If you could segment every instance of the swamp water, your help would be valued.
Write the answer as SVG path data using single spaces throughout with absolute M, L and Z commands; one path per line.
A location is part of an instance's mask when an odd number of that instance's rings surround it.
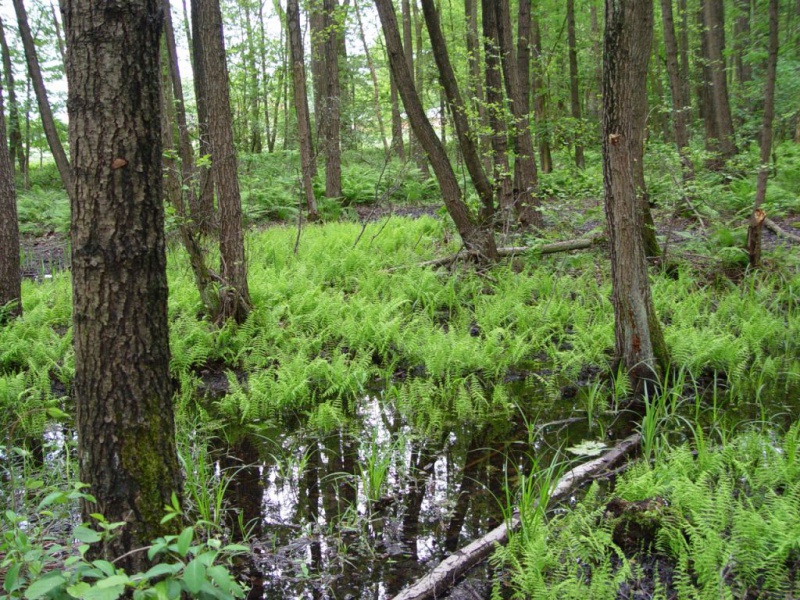
M 555 401 L 536 381 L 529 379 L 506 384 L 516 408 L 511 418 L 450 428 L 437 436 L 422 438 L 404 423 L 380 392 L 361 398 L 347 427 L 325 434 L 278 430 L 240 440 L 217 464 L 218 473 L 230 478 L 226 496 L 238 524 L 249 524 L 254 555 L 245 570 L 252 586 L 249 598 L 381 599 L 390 598 L 436 565 L 441 559 L 502 523 L 509 506 L 517 505 L 520 480 L 558 463 L 559 473 L 584 460 L 592 447 L 581 442 L 601 442 L 610 446 L 636 428 L 641 416 L 633 411 L 586 413 L 590 389 L 563 388 Z M 721 408 L 713 392 L 704 393 L 702 402 L 691 398 L 661 407 L 660 422 L 669 426 L 671 443 L 686 440 L 676 423 L 691 418 L 709 428 L 734 428 L 766 421 L 780 429 L 797 414 L 800 393 L 785 387 L 771 401 Z M 489 598 L 492 576 L 489 565 L 473 571 L 449 596 L 453 598 Z

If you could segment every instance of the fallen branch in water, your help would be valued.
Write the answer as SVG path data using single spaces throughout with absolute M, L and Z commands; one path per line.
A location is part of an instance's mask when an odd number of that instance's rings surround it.
M 599 236 L 590 238 L 581 238 L 548 244 L 520 247 L 497 248 L 498 257 L 507 257 L 530 253 L 538 255 L 543 255 L 582 249 L 586 249 L 606 241 L 606 237 Z M 422 262 L 414 265 L 420 267 L 438 267 L 447 266 L 459 260 L 479 256 L 476 252 L 464 250 L 441 258 Z M 391 268 L 389 271 L 394 271 L 405 266 Z
M 395 596 L 393 600 L 423 600 L 436 597 L 444 593 L 467 571 L 481 562 L 491 554 L 496 545 L 504 545 L 508 540 L 508 533 L 517 529 L 521 523 L 516 511 L 510 522 L 502 524 L 482 537 L 446 558 L 431 571 Z M 611 450 L 599 458 L 582 464 L 567 472 L 558 482 L 549 497 L 549 502 L 553 503 L 563 500 L 579 485 L 614 465 L 621 459 L 638 447 L 641 438 L 640 434 L 634 434 L 620 442 Z
M 790 232 L 783 229 L 779 226 L 773 221 L 767 217 L 764 222 L 765 226 L 774 233 L 779 236 L 787 238 L 796 242 L 800 243 L 800 236 Z

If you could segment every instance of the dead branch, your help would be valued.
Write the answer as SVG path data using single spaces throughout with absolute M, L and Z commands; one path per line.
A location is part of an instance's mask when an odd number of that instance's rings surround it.
M 791 240 L 795 242 L 800 243 L 800 236 L 790 232 L 783 229 L 770 219 L 766 218 L 764 222 L 767 228 L 777 235 Z
M 446 558 L 431 571 L 395 596 L 393 600 L 423 600 L 440 596 L 456 582 L 467 571 L 481 562 L 490 555 L 496 546 L 507 543 L 509 530 L 513 531 L 519 527 L 520 523 L 519 515 L 516 511 L 510 522 L 505 523 Z M 621 459 L 638 447 L 641 437 L 638 433 L 623 440 L 603 456 L 578 466 L 566 473 L 559 481 L 548 498 L 550 504 L 563 500 L 580 484 L 613 466 Z
M 590 238 L 581 238 L 547 244 L 531 246 L 497 248 L 498 256 L 507 257 L 530 253 L 537 255 L 543 255 L 589 248 L 606 240 L 602 235 Z M 416 263 L 416 267 L 437 267 L 448 266 L 458 260 L 478 257 L 477 251 L 460 250 L 459 252 L 437 259 Z M 408 266 L 401 266 L 388 269 L 391 272 Z

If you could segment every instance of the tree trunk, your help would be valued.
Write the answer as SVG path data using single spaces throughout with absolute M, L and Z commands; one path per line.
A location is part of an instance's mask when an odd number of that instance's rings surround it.
M 394 74 L 390 72 L 390 94 L 392 135 L 391 142 L 391 147 L 395 155 L 402 160 L 405 154 L 403 135 L 403 127 L 402 118 L 400 110 L 400 101 Z
M 750 45 L 750 37 L 751 31 L 750 22 L 751 0 L 735 0 L 735 7 L 738 13 L 734 22 L 734 61 L 736 77 L 739 85 L 743 86 L 752 80 L 752 69 L 748 60 L 746 60 L 745 55 Z
M 682 77 L 681 82 L 682 96 L 687 115 L 687 123 L 691 123 L 692 119 L 691 98 L 689 52 L 689 13 L 687 5 L 687 0 L 678 0 L 679 15 L 681 24 L 678 35 L 678 50 L 680 61 Z M 689 133 L 691 136 L 691 129 Z
M 712 96 L 712 85 L 708 41 L 708 29 L 706 25 L 705 11 L 702 4 L 708 0 L 700 0 L 700 5 L 697 14 L 697 23 L 700 40 L 695 58 L 697 72 L 697 91 L 699 115 L 703 119 L 704 129 L 704 141 L 705 149 L 709 152 L 716 152 L 719 135 L 714 110 Z
M 21 295 L 20 254 L 19 234 L 12 162 L 9 153 L 6 135 L 5 116 L 2 88 L 2 82 L 0 82 L 0 326 L 6 322 L 22 313 Z
M 578 77 L 577 50 L 576 45 L 574 0 L 567 0 L 567 21 L 570 85 L 571 110 L 572 116 L 579 126 L 581 122 L 581 110 Z M 575 165 L 582 170 L 585 166 L 584 151 L 582 143 L 576 142 L 574 146 L 575 154 Z
M 18 23 L 20 36 L 23 44 L 28 70 L 34 89 L 45 135 L 50 149 L 60 174 L 62 182 L 68 195 L 72 195 L 72 171 L 62 144 L 59 138 L 52 112 L 47 96 L 43 78 L 39 64 L 34 41 L 32 37 L 23 0 L 13 0 Z
M 593 89 L 587 85 L 588 105 L 588 111 L 600 121 L 601 115 L 602 107 L 600 106 L 602 83 L 602 60 L 601 39 L 602 35 L 600 31 L 597 6 L 595 0 L 591 0 L 590 5 L 590 20 L 592 43 L 592 58 L 595 64 L 593 85 L 597 87 Z
M 311 142 L 311 129 L 307 94 L 306 89 L 306 78 L 304 62 L 304 56 L 299 17 L 299 6 L 297 0 L 288 0 L 286 12 L 287 26 L 290 46 L 294 104 L 297 117 L 298 137 L 301 161 L 301 183 L 308 212 L 309 220 L 316 220 L 318 216 L 312 181 L 313 164 L 314 160 Z
M 416 90 L 419 98 L 422 98 L 421 94 L 420 81 L 417 80 L 415 69 L 412 21 L 411 8 L 411 0 L 401 0 L 402 27 L 404 56 Z M 412 128 L 409 132 L 408 158 L 415 162 L 423 178 L 429 177 L 427 164 L 421 152 L 420 145 Z
M 500 0 L 495 6 L 498 40 L 501 53 L 501 62 L 506 91 L 513 119 L 513 136 L 515 151 L 515 174 L 514 205 L 518 220 L 524 225 L 532 225 L 541 226 L 541 221 L 536 194 L 538 187 L 538 177 L 535 156 L 529 123 L 529 114 L 524 108 L 527 103 L 523 97 L 527 92 L 520 88 L 518 68 L 514 51 L 513 34 L 508 0 Z
M 465 246 L 469 249 L 479 252 L 485 260 L 495 261 L 498 256 L 494 238 L 490 229 L 477 225 L 473 215 L 465 203 L 455 175 L 444 148 L 428 120 L 413 84 L 412 76 L 405 61 L 397 20 L 391 0 L 375 0 L 381 22 L 391 69 L 395 79 L 412 127 L 429 158 L 438 181 L 444 202 L 450 215 L 453 220 Z
M 688 108 L 689 99 L 683 96 L 682 78 L 689 74 L 681 73 L 678 60 L 678 47 L 674 24 L 672 5 L 672 0 L 661 0 L 661 7 L 666 59 L 666 66 L 669 80 L 672 102 L 672 118 L 676 145 L 681 159 L 684 182 L 694 178 L 694 167 L 689 155 Z
M 10 166 L 13 172 L 18 159 L 20 171 L 24 176 L 27 163 L 24 150 L 19 119 L 19 109 L 16 97 L 12 62 L 5 35 L 4 26 L 0 18 L 0 49 L 5 77 L 6 88 L 8 95 L 8 129 Z
M 484 92 L 481 77 L 481 58 L 478 28 L 478 15 L 477 6 L 478 0 L 464 0 L 464 6 L 466 21 L 466 43 L 468 70 L 468 86 L 467 93 L 471 116 L 476 130 L 480 130 L 487 121 Z M 483 166 L 485 172 L 491 170 L 490 141 L 486 136 L 480 135 L 479 142 L 483 157 Z
M 57 13 L 55 6 L 51 0 L 50 5 L 56 39 L 59 51 L 62 61 L 62 65 L 65 65 L 66 60 L 66 56 L 65 49 L 61 33 L 61 28 Z
M 549 139 L 549 124 L 547 114 L 547 92 L 545 80 L 539 15 L 534 13 L 532 23 L 533 62 L 532 81 L 532 87 L 534 102 L 534 112 L 536 124 L 539 150 L 541 171 L 546 174 L 552 172 L 552 160 Z
M 111 522 L 125 522 L 123 529 L 95 553 L 133 574 L 147 567 L 146 553 L 137 551 L 157 537 L 174 532 L 177 521 L 162 525 L 163 509 L 174 493 L 181 496 L 181 476 L 176 450 L 169 357 L 166 263 L 162 193 L 158 52 L 162 18 L 160 0 L 128 0 L 124 10 L 109 11 L 106 0 L 63 0 L 66 33 L 70 148 L 75 175 L 71 204 L 74 369 L 73 396 L 76 402 L 80 477 L 98 503 L 82 503 L 83 520 L 90 521 L 90 513 L 100 512 Z
M 422 0 L 422 8 L 432 46 L 432 50 L 439 74 L 441 84 L 446 94 L 450 112 L 453 118 L 456 133 L 466 166 L 482 204 L 481 217 L 485 219 L 491 217 L 494 209 L 493 190 L 483 167 L 474 132 L 470 128 L 467 113 L 449 57 L 445 39 L 441 28 L 438 11 L 433 0 Z
M 374 107 L 378 124 L 380 137 L 382 142 L 385 154 L 388 156 L 390 149 L 385 130 L 381 106 L 380 93 L 380 89 L 374 63 L 371 56 L 364 32 L 358 1 L 354 0 L 354 8 L 357 21 L 359 36 L 364 52 L 373 85 L 373 99 Z
M 713 113 L 716 124 L 719 156 L 724 161 L 734 156 L 737 152 L 734 139 L 734 132 L 728 93 L 725 66 L 725 42 L 723 0 L 703 0 L 703 7 L 707 31 L 709 65 L 712 85 L 711 92 L 711 99 L 713 106 Z
M 769 0 L 769 32 L 768 57 L 765 90 L 765 100 L 761 134 L 760 155 L 760 165 L 758 174 L 756 194 L 753 213 L 748 231 L 748 250 L 750 266 L 754 268 L 760 267 L 761 259 L 761 231 L 766 215 L 761 208 L 766 196 L 773 131 L 773 124 L 775 109 L 775 88 L 779 43 L 778 0 Z
M 485 89 L 487 108 L 488 128 L 490 132 L 493 158 L 493 177 L 497 203 L 502 215 L 502 223 L 504 231 L 510 227 L 514 206 L 513 191 L 508 154 L 508 135 L 505 124 L 505 100 L 502 92 L 503 88 L 497 23 L 494 0 L 481 0 L 484 46 L 485 72 Z
M 192 31 L 191 42 L 192 46 L 194 85 L 197 115 L 199 154 L 201 158 L 211 156 L 208 128 L 208 106 L 206 73 L 203 57 L 203 37 L 200 32 L 199 13 L 199 0 L 191 0 L 191 21 Z M 198 166 L 199 176 L 199 192 L 196 196 L 195 206 L 190 206 L 190 214 L 202 233 L 209 234 L 215 230 L 217 225 L 214 207 L 214 187 L 211 172 L 207 160 L 203 160 Z
M 653 32 L 653 3 L 636 0 L 605 0 L 606 30 L 604 40 L 603 135 L 602 141 L 605 200 L 610 245 L 615 321 L 615 356 L 629 374 L 635 393 L 640 394 L 650 382 L 656 381 L 662 368 L 666 366 L 666 347 L 651 296 L 643 237 L 644 224 L 637 189 L 635 161 L 640 157 L 638 146 L 646 125 L 646 89 L 642 84 L 646 79 Z
M 208 103 L 208 132 L 212 161 L 212 173 L 216 187 L 219 211 L 220 249 L 222 285 L 220 289 L 220 320 L 234 319 L 238 323 L 243 323 L 251 308 L 247 279 L 247 272 L 242 225 L 241 201 L 231 119 L 228 77 L 219 0 L 198 0 L 198 22 L 202 39 L 202 58 L 206 85 L 205 92 Z
M 324 36 L 323 50 L 324 60 L 323 96 L 320 103 L 324 116 L 322 134 L 325 140 L 324 144 L 326 168 L 326 198 L 338 198 L 342 196 L 341 168 L 341 95 L 338 60 L 338 45 L 336 19 L 336 0 L 323 0 L 323 14 Z

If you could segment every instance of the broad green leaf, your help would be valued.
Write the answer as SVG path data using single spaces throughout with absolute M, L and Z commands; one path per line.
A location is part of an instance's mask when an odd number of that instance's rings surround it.
M 37 511 L 41 511 L 42 509 L 55 503 L 64 503 L 65 493 L 58 491 L 49 494 L 41 501 L 37 507 Z
M 107 587 L 101 587 L 98 585 L 93 587 L 83 595 L 83 600 L 116 600 L 124 594 L 125 590 L 125 585 L 119 585 Z
M 57 572 L 53 572 L 43 578 L 33 582 L 27 589 L 24 595 L 28 600 L 32 600 L 43 597 L 66 582 L 66 579 Z
M 99 533 L 94 530 L 82 525 L 77 527 L 73 531 L 73 536 L 81 542 L 88 544 L 95 543 L 102 539 Z
M 107 576 L 111 576 L 116 573 L 116 569 L 113 564 L 108 561 L 102 560 L 95 560 L 92 564 L 103 572 Z
M 9 568 L 5 575 L 5 580 L 3 584 L 3 589 L 9 593 L 18 589 L 19 585 L 18 586 L 19 572 L 22 565 L 18 563 L 14 565 Z
M 202 562 L 197 559 L 193 559 L 186 567 L 183 574 L 183 579 L 189 592 L 193 594 L 197 594 L 201 588 L 206 576 L 206 569 Z
M 182 565 L 178 564 L 172 564 L 163 563 L 156 565 L 143 574 L 142 579 L 153 579 L 165 575 L 172 575 L 179 571 Z
M 192 527 L 186 527 L 181 533 L 178 538 L 177 545 L 178 554 L 181 556 L 186 556 L 194 536 L 194 531 Z
M 44 482 L 39 479 L 28 479 L 25 483 L 26 489 L 30 490 L 34 490 L 42 488 L 44 486 Z
M 77 598 L 84 598 L 85 594 L 88 593 L 91 588 L 91 585 L 85 582 L 80 582 L 72 586 L 67 587 L 67 591 L 70 596 Z
M 130 583 L 130 578 L 125 574 L 117 574 L 97 582 L 96 587 L 99 589 L 104 589 L 113 587 L 118 586 L 123 586 Z
M 70 415 L 67 413 L 55 407 L 47 408 L 47 413 L 51 418 L 56 419 L 68 419 Z

